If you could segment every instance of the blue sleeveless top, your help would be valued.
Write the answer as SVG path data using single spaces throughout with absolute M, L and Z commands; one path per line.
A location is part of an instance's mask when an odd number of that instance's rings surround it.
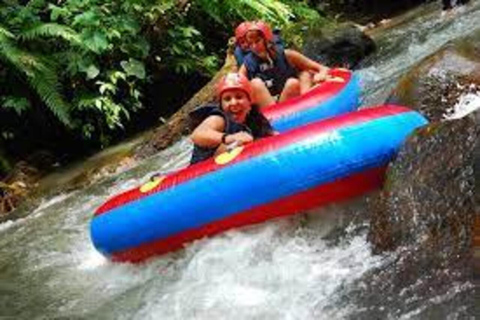
M 241 124 L 236 122 L 217 105 L 211 104 L 197 108 L 190 113 L 190 119 L 198 124 L 199 124 L 205 119 L 210 116 L 215 115 L 221 116 L 225 121 L 225 128 L 224 132 L 228 134 L 232 134 L 244 131 L 252 135 L 255 139 L 271 135 L 273 134 L 273 130 L 268 121 L 260 112 L 252 110 L 247 117 L 246 124 Z M 194 145 L 190 165 L 207 159 L 211 157 L 215 154 L 217 147 L 211 148 Z
M 272 62 L 263 59 L 252 52 L 244 58 L 244 64 L 247 70 L 247 77 L 251 80 L 254 78 L 259 78 L 264 81 L 270 93 L 274 96 L 281 93 L 286 82 L 290 78 L 297 76 L 297 72 L 288 62 L 283 48 L 275 45 L 275 56 Z

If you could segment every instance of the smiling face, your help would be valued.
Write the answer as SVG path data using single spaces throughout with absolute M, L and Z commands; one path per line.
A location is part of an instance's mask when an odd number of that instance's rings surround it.
M 240 123 L 244 123 L 248 114 L 251 109 L 251 103 L 249 99 L 247 94 L 242 90 L 238 89 L 232 89 L 224 92 L 221 97 L 221 103 L 222 109 L 232 117 L 235 122 Z
M 259 31 L 253 30 L 255 31 L 251 31 L 247 32 L 246 36 L 246 40 L 250 49 L 260 57 L 262 58 L 266 58 L 268 54 L 267 49 L 266 43 L 262 33 Z

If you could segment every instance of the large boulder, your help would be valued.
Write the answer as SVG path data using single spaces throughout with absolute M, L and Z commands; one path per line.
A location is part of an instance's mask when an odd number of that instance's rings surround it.
M 480 30 L 464 38 L 450 42 L 440 50 L 426 58 L 414 67 L 401 79 L 386 103 L 395 103 L 408 106 L 419 111 L 432 121 L 442 120 L 446 114 L 450 113 L 453 106 L 459 101 L 460 97 L 468 93 L 475 93 L 480 91 Z
M 468 254 L 472 240 L 472 228 L 475 215 L 474 200 L 475 183 L 473 167 L 476 141 L 480 135 L 480 131 L 471 116 L 458 120 L 433 123 L 419 130 L 409 139 L 387 171 L 387 179 L 382 194 L 373 206 L 369 239 L 376 251 L 393 250 L 401 246 L 413 246 L 423 248 L 427 252 L 440 255 L 447 260 L 455 256 Z
M 480 185 L 478 179 L 480 164 L 480 111 L 468 114 L 475 106 L 480 107 L 480 30 L 465 38 L 451 42 L 437 52 L 419 63 L 401 79 L 388 102 L 410 106 L 430 119 L 431 124 L 418 130 L 415 135 L 409 138 L 395 160 L 387 170 L 385 186 L 380 196 L 373 202 L 369 238 L 376 253 L 408 247 L 400 256 L 401 270 L 396 276 L 409 283 L 416 281 L 425 268 L 443 271 L 454 266 L 460 267 L 472 266 L 473 247 L 480 244 L 475 235 L 475 221 L 479 224 L 478 207 L 480 196 L 475 194 L 475 185 Z M 469 104 L 465 97 L 476 97 Z
M 350 319 L 370 319 L 403 318 L 407 314 L 413 314 L 415 318 L 441 319 L 463 305 L 458 318 L 469 318 L 476 303 L 468 300 L 474 299 L 472 286 L 464 285 L 472 280 L 472 272 L 475 267 L 472 262 L 474 238 L 473 226 L 475 215 L 473 200 L 474 187 L 473 166 L 473 156 L 479 135 L 479 129 L 473 115 L 462 119 L 435 123 L 419 129 L 409 138 L 395 160 L 389 167 L 387 173 L 388 178 L 381 194 L 370 206 L 371 218 L 369 238 L 375 252 L 394 251 L 382 255 L 384 263 L 368 272 L 341 294 L 345 303 L 357 306 Z M 441 303 L 432 302 L 432 297 L 441 298 Z
M 307 56 L 321 63 L 331 67 L 343 67 L 351 69 L 355 69 L 364 58 L 375 51 L 376 47 L 374 41 L 364 33 L 354 24 L 343 24 L 332 29 L 315 29 L 308 31 L 305 37 L 305 44 L 302 51 Z

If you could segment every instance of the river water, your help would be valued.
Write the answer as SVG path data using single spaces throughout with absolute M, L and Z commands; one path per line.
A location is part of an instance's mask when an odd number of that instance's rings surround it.
M 187 140 L 182 140 L 171 148 L 127 171 L 107 178 L 85 189 L 43 200 L 26 218 L 0 224 L 0 319 L 237 319 L 353 319 L 361 307 L 345 299 L 345 292 L 368 272 L 389 264 L 396 255 L 373 256 L 366 240 L 367 223 L 366 198 L 348 204 L 331 206 L 314 212 L 239 230 L 234 230 L 213 238 L 195 242 L 182 251 L 153 259 L 141 265 L 115 264 L 108 261 L 94 250 L 89 237 L 89 222 L 95 209 L 111 195 L 125 190 L 144 182 L 152 171 L 170 171 L 187 165 L 191 146 Z M 364 80 L 366 105 L 381 103 L 388 94 L 398 78 L 415 63 L 435 51 L 449 40 L 462 36 L 479 27 L 480 3 L 475 0 L 470 7 L 449 19 L 440 17 L 437 3 L 422 7 L 402 24 L 377 36 L 379 50 L 359 72 Z M 458 318 L 469 306 L 470 301 L 450 303 L 471 292 L 473 283 L 453 283 L 450 292 L 432 293 L 411 307 L 394 308 L 383 314 L 392 319 L 423 319 L 426 310 L 447 305 L 451 307 L 441 309 L 440 318 Z

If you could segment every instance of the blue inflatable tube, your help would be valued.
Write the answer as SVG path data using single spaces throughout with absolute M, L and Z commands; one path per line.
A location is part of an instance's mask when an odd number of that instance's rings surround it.
M 334 118 L 317 122 L 271 137 L 260 140 L 217 157 L 194 165 L 113 197 L 97 210 L 91 224 L 91 237 L 96 248 L 105 255 L 116 261 L 141 261 L 154 255 L 176 250 L 192 240 L 213 235 L 228 229 L 259 222 L 357 196 L 380 186 L 388 162 L 393 158 L 405 139 L 414 129 L 427 123 L 426 119 L 418 113 L 403 107 L 393 106 L 383 106 L 350 113 Z

